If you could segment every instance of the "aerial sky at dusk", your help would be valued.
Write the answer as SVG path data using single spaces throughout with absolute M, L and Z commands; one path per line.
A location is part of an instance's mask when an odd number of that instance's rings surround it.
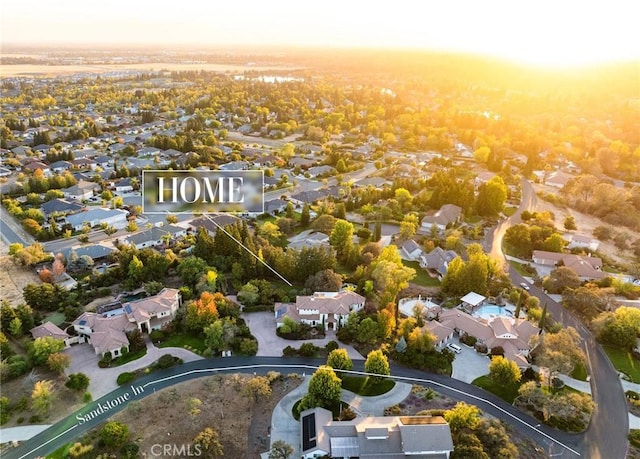
M 72 0 L 32 0 L 28 2 L 1 0 L 0 21 L 2 44 L 101 44 L 296 45 L 301 46 L 419 48 L 489 54 L 528 63 L 554 65 L 590 63 L 640 57 L 637 20 L 640 15 L 640 3 L 634 0 L 583 1 L 569 0 L 469 0 L 427 1 L 406 0 L 384 1 L 326 0 L 322 2 L 278 0 L 209 1 L 195 0 L 110 0 L 103 2 Z

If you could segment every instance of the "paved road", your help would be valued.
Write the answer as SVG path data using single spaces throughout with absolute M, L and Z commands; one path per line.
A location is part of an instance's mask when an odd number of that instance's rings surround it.
M 590 425 L 580 443 L 579 448 L 588 459 L 621 459 L 626 457 L 629 424 L 628 411 L 624 394 L 618 375 L 600 345 L 598 345 L 590 331 L 585 328 L 581 322 L 561 305 L 551 298 L 541 289 L 532 284 L 529 293 L 539 298 L 542 304 L 547 304 L 549 314 L 566 327 L 572 327 L 577 330 L 583 342 L 583 346 L 588 359 L 592 397 L 596 405 Z M 520 223 L 520 214 L 525 210 L 534 211 L 537 200 L 533 187 L 528 180 L 522 178 L 522 202 L 517 212 L 499 225 L 493 233 L 491 253 L 497 260 L 505 260 L 502 250 L 502 239 L 509 225 Z M 515 286 L 526 280 L 513 267 L 509 266 L 508 273 Z M 562 450 L 553 452 L 559 457 L 571 457 L 572 453 Z
M 627 445 L 627 436 L 629 428 L 628 410 L 622 386 L 617 373 L 602 348 L 596 341 L 591 332 L 572 314 L 537 286 L 531 285 L 529 293 L 538 297 L 542 304 L 547 304 L 548 313 L 565 326 L 575 328 L 581 337 L 588 362 L 592 395 L 596 408 L 592 416 L 591 424 L 585 433 L 581 448 L 584 452 L 585 457 L 596 459 L 621 459 L 626 457 Z M 509 268 L 509 275 L 516 285 L 525 279 L 513 268 Z
M 26 247 L 32 244 L 34 241 L 33 237 L 27 234 L 25 231 L 6 210 L 4 207 L 0 206 L 0 233 L 3 240 L 8 244 L 15 243 L 19 243 Z
M 265 357 L 234 357 L 222 359 L 207 359 L 186 363 L 178 367 L 154 373 L 134 381 L 133 385 L 122 387 L 89 404 L 35 437 L 3 455 L 3 459 L 16 459 L 31 458 L 50 453 L 103 422 L 112 415 L 122 410 L 129 402 L 140 399 L 166 387 L 195 378 L 220 373 L 245 372 L 263 374 L 271 370 L 287 373 L 296 372 L 312 372 L 320 365 L 324 364 L 325 360 L 313 359 Z M 572 457 L 576 457 L 583 436 L 554 431 L 544 426 L 538 426 L 537 420 L 521 412 L 507 403 L 479 388 L 445 376 L 428 373 L 392 364 L 391 369 L 392 377 L 400 382 L 417 383 L 430 387 L 452 398 L 477 405 L 485 412 L 495 417 L 502 419 L 543 447 L 550 442 L 563 445 L 564 451 L 575 451 Z M 363 371 L 364 361 L 354 361 L 354 371 L 359 372 Z

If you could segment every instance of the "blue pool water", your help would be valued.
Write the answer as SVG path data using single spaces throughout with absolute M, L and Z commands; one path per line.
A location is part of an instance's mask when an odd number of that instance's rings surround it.
M 486 319 L 494 318 L 499 316 L 512 317 L 512 312 L 506 309 L 506 308 L 494 305 L 487 305 L 481 307 L 475 311 L 474 311 L 473 315 Z

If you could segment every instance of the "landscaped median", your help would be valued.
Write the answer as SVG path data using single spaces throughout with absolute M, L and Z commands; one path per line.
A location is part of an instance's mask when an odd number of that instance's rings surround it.
M 129 383 L 136 379 L 137 377 L 148 374 L 156 370 L 165 369 L 183 363 L 183 360 L 169 354 L 164 354 L 159 359 L 149 366 L 132 372 L 124 372 L 117 376 L 117 385 L 124 385 Z

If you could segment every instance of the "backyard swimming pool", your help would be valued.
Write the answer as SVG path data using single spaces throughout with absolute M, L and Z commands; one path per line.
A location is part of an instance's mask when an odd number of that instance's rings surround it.
M 504 307 L 499 306 L 495 305 L 485 305 L 474 311 L 473 315 L 481 318 L 486 320 L 490 320 L 500 316 L 505 317 L 511 317 L 513 316 L 511 311 Z

